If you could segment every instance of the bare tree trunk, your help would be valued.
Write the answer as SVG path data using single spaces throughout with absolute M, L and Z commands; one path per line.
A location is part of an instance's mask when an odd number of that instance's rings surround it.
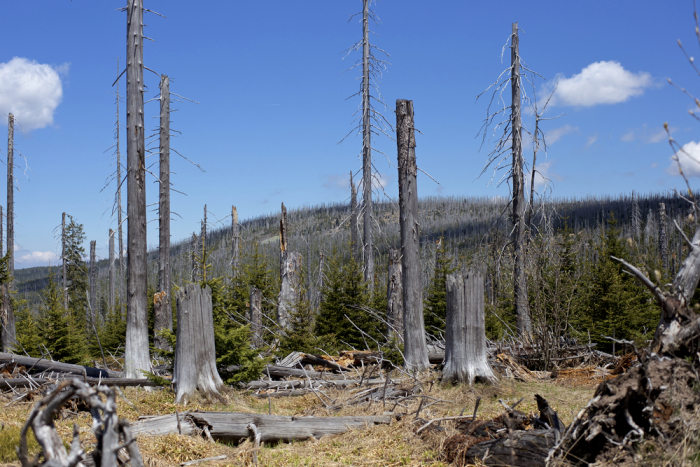
M 398 340 L 402 340 L 404 335 L 403 316 L 404 312 L 403 307 L 402 271 L 400 250 L 393 249 L 389 249 L 388 256 L 387 298 L 387 320 L 389 324 L 388 335 L 396 337 Z
M 1 327 L 0 338 L 0 346 L 3 351 L 7 352 L 15 345 L 16 341 L 15 319 L 10 297 L 10 293 L 12 289 L 14 270 L 14 231 L 13 227 L 14 205 L 13 199 L 14 193 L 14 178 L 13 173 L 14 163 L 13 159 L 14 153 L 13 149 L 14 135 L 14 117 L 11 112 L 8 116 L 8 139 L 7 162 L 7 236 L 8 270 L 10 282 L 2 286 L 3 291 L 2 300 L 2 311 L 0 314 L 0 323 Z
M 513 23 L 512 27 L 511 72 L 512 104 L 511 108 L 512 130 L 512 145 L 513 225 L 512 241 L 514 245 L 514 298 L 516 317 L 516 327 L 519 336 L 530 337 L 532 330 L 528 301 L 525 265 L 526 246 L 525 241 L 525 216 L 524 181 L 522 144 L 520 79 L 519 44 L 517 23 Z
M 198 267 L 196 258 L 197 256 L 198 243 L 198 239 L 195 232 L 193 233 L 190 246 L 191 250 L 191 282 L 194 282 L 198 280 L 198 272 L 197 274 Z
M 659 203 L 659 237 L 658 239 L 660 259 L 662 268 L 667 272 L 669 268 L 667 226 L 667 220 L 666 216 L 665 203 Z
M 2 219 L 3 217 L 3 208 L 1 204 L 0 206 L 0 256 L 4 256 L 4 246 L 3 242 L 4 236 Z
M 125 350 L 125 369 L 127 378 L 138 378 L 143 376 L 142 371 L 150 371 L 147 308 L 147 261 L 145 167 L 144 119 L 143 85 L 143 0 L 128 0 L 127 11 L 127 194 L 128 237 L 127 244 L 128 275 L 127 280 L 127 328 Z
M 94 240 L 90 242 L 90 256 L 89 287 L 90 293 L 89 297 L 90 315 L 91 322 L 88 326 L 96 324 L 97 310 L 97 275 L 96 252 L 96 241 Z
M 114 248 L 115 244 L 114 239 L 114 230 L 110 228 L 109 233 L 109 304 L 110 310 L 114 310 L 115 304 L 115 267 L 114 263 L 115 259 L 115 253 Z
M 324 252 L 321 248 L 319 259 L 319 269 L 318 290 L 316 307 L 320 306 L 320 303 L 322 298 L 324 283 Z
M 116 141 L 117 165 L 117 210 L 119 258 L 119 282 L 120 304 L 124 303 L 126 299 L 126 264 L 124 258 L 123 231 L 122 222 L 123 224 L 122 197 L 122 174 L 121 170 L 122 168 L 120 146 L 120 106 L 119 79 L 116 83 L 117 102 Z M 120 70 L 118 61 L 118 72 Z
M 170 104 L 169 77 L 162 74 L 160 85 L 161 96 L 160 101 L 160 158 L 159 223 L 159 298 L 157 304 L 154 296 L 154 316 L 155 346 L 162 349 L 169 347 L 167 341 L 157 334 L 160 330 L 167 329 L 172 332 L 173 327 L 171 297 L 170 233 L 170 162 L 169 158 L 170 148 Z
M 416 181 L 417 171 L 415 148 L 413 101 L 398 99 L 396 103 L 397 122 L 396 126 L 398 157 L 400 219 L 401 240 L 404 325 L 404 348 L 405 365 L 409 370 L 418 371 L 428 368 L 429 363 L 424 324 L 420 260 L 420 236 L 418 220 L 417 185 Z
M 250 291 L 249 312 L 249 319 L 251 323 L 252 344 L 254 348 L 258 348 L 264 345 L 262 338 L 262 291 L 254 287 L 251 287 Z
M 232 206 L 232 268 L 235 275 L 238 271 L 240 258 L 239 257 L 239 229 L 237 208 L 234 206 Z
M 214 329 L 211 291 L 209 287 L 201 288 L 200 284 L 190 283 L 176 292 L 177 310 L 177 336 L 173 377 L 173 383 L 176 388 L 176 403 L 179 403 L 197 390 L 207 395 L 218 394 L 224 384 L 216 368 L 216 359 Z
M 62 214 L 62 271 L 63 295 L 64 309 L 67 310 L 68 308 L 68 292 L 67 277 L 66 238 L 66 214 L 64 211 Z
M 641 239 L 641 222 L 642 222 L 640 209 L 638 201 L 638 197 L 633 190 L 632 195 L 632 225 L 635 242 L 639 242 Z
M 350 174 L 351 196 L 351 201 L 350 205 L 351 211 L 350 222 L 352 253 L 355 260 L 359 260 L 358 226 L 357 197 L 357 191 L 353 179 L 353 174 L 351 170 Z
M 278 304 L 277 319 L 280 326 L 283 330 L 291 330 L 291 315 L 294 311 L 298 301 L 301 281 L 301 268 L 302 256 L 299 252 L 287 251 L 285 254 L 282 270 L 280 291 L 278 299 Z
M 483 274 L 470 269 L 465 278 L 460 274 L 450 274 L 447 278 L 447 301 L 445 363 L 442 374 L 443 381 L 455 382 L 472 384 L 475 380 L 494 384 L 497 380 L 488 362 L 487 356 L 485 328 L 484 283 Z
M 374 257 L 372 231 L 372 161 L 371 142 L 370 73 L 369 65 L 370 59 L 369 26 L 369 0 L 363 0 L 363 63 L 362 104 L 363 114 L 362 118 L 363 140 L 363 203 L 364 207 L 363 220 L 364 262 L 365 266 L 364 277 L 370 291 L 374 289 Z
M 202 258 L 205 258 L 207 249 L 207 206 L 205 203 L 204 208 L 203 219 L 201 228 L 202 254 Z

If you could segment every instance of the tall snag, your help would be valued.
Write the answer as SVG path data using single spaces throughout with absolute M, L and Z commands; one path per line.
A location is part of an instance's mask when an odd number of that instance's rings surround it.
M 282 330 L 291 330 L 291 316 L 296 306 L 299 295 L 301 276 L 301 265 L 302 255 L 298 252 L 288 251 L 287 234 L 288 236 L 287 211 L 282 202 L 282 215 L 280 221 L 280 278 L 281 282 L 278 303 L 277 320 Z
M 417 171 L 415 148 L 413 101 L 398 99 L 396 103 L 396 123 L 398 158 L 400 220 L 403 290 L 404 328 L 404 348 L 405 365 L 409 370 L 418 371 L 428 368 L 429 363 L 424 324 L 420 260 L 420 236 L 418 220 L 417 185 L 416 179 Z
M 90 243 L 90 258 L 89 281 L 89 305 L 90 321 L 89 326 L 96 325 L 97 309 L 97 276 L 96 241 L 92 240 Z
M 160 84 L 160 131 L 159 164 L 160 168 L 159 211 L 159 288 L 158 299 L 154 295 L 155 321 L 154 325 L 155 337 L 154 336 L 155 346 L 162 349 L 168 347 L 167 341 L 157 333 L 164 329 L 172 331 L 173 327 L 171 300 L 170 232 L 170 107 L 169 77 L 162 74 Z
M 115 233 L 113 229 L 110 229 L 109 232 L 109 306 L 110 310 L 113 310 L 115 306 L 115 264 L 115 253 L 114 249 L 115 245 L 114 236 Z
M 387 307 L 388 335 L 396 337 L 398 340 L 402 340 L 404 335 L 403 314 L 403 295 L 402 276 L 401 255 L 399 250 L 391 248 L 388 253 L 387 299 Z
M 127 197 L 128 234 L 127 247 L 128 276 L 127 281 L 127 328 L 125 350 L 125 369 L 127 378 L 143 378 L 142 371 L 150 370 L 147 307 L 147 268 L 145 162 L 144 107 L 143 94 L 144 90 L 143 61 L 143 0 L 128 0 L 127 9 Z
M 14 163 L 14 151 L 13 147 L 14 137 L 14 117 L 11 112 L 8 116 L 8 139 L 7 162 L 7 249 L 9 257 L 8 264 L 8 273 L 10 278 L 10 282 L 2 285 L 2 311 L 0 314 L 0 346 L 4 352 L 8 352 L 16 343 L 15 318 L 10 297 L 10 293 L 12 289 L 14 270 L 14 231 L 13 227 L 14 213 L 14 177 L 13 173 Z
M 238 215 L 236 206 L 232 206 L 232 211 L 231 215 L 232 219 L 231 231 L 232 239 L 232 256 L 231 265 L 235 275 L 238 271 L 240 258 L 239 247 L 239 232 Z

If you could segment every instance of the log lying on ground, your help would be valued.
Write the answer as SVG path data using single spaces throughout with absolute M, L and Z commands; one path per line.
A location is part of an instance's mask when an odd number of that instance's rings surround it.
M 180 414 L 180 431 L 178 431 L 176 414 L 150 418 L 136 422 L 132 427 L 133 435 L 150 436 L 158 436 L 172 433 L 193 434 L 198 429 L 208 428 L 213 440 L 231 442 L 240 440 L 251 436 L 247 426 L 251 423 L 255 424 L 261 435 L 261 441 L 265 442 L 303 440 L 347 432 L 351 429 L 355 429 L 377 424 L 390 424 L 392 416 L 303 417 L 238 413 L 218 412 L 197 412 L 193 413 Z
M 56 371 L 95 378 L 119 378 L 124 376 L 123 372 L 118 372 L 110 370 L 101 369 L 65 363 L 37 358 L 21 356 L 13 354 L 0 352 L 0 364 L 13 362 L 24 367 L 38 371 Z
M 464 461 L 469 464 L 477 459 L 482 461 L 484 465 L 492 465 L 518 467 L 530 467 L 545 466 L 547 456 L 551 448 L 555 446 L 555 435 L 553 430 L 527 430 L 525 431 L 515 431 L 509 436 L 496 440 L 479 443 L 468 449 L 464 455 Z
M 296 380 L 294 381 L 255 381 L 245 384 L 245 388 L 250 390 L 265 389 L 280 389 L 309 388 L 309 380 Z M 322 386 L 327 387 L 347 387 L 357 385 L 361 382 L 357 379 L 337 380 L 321 380 L 315 379 L 310 382 L 316 387 Z M 362 381 L 362 385 L 380 385 L 385 384 L 386 380 L 382 377 Z M 399 383 L 404 380 L 391 380 L 395 383 Z
M 315 355 L 309 354 L 302 354 L 304 355 L 301 361 L 302 364 L 322 365 L 333 370 L 349 372 L 353 370 L 338 364 L 333 361 L 325 359 Z
M 159 385 L 147 379 L 111 378 L 89 378 L 76 378 L 90 385 L 99 385 L 111 387 L 117 386 L 120 387 L 154 387 Z M 58 382 L 70 379 L 74 379 L 74 376 L 63 376 L 56 378 L 8 378 L 4 379 L 0 378 L 0 390 L 24 388 L 32 387 L 38 385 L 40 386 L 49 383 Z
M 269 374 L 269 376 L 278 378 L 287 377 L 304 377 L 317 378 L 340 379 L 344 379 L 345 377 L 341 375 L 335 375 L 323 372 L 309 370 L 305 370 L 272 365 L 268 365 L 262 372 L 265 377 Z

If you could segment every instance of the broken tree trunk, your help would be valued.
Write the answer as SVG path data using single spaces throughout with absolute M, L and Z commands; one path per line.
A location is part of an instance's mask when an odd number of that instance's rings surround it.
M 235 275 L 238 272 L 239 264 L 239 232 L 238 217 L 237 208 L 234 206 L 232 206 L 232 215 L 231 213 L 232 221 L 232 260 L 231 264 Z
M 353 429 L 359 429 L 378 424 L 390 424 L 392 417 L 387 415 L 377 416 L 312 417 L 288 416 L 223 412 L 191 412 L 185 415 L 180 413 L 180 426 L 183 434 L 195 432 L 194 428 L 208 427 L 210 434 L 215 441 L 236 442 L 249 437 L 248 424 L 253 423 L 257 426 L 262 436 L 261 441 L 268 442 L 302 440 L 343 433 Z M 133 427 L 133 433 L 143 436 L 148 435 L 162 435 L 178 432 L 177 414 L 160 417 L 156 417 L 137 422 Z
M 357 190 L 354 183 L 352 170 L 350 172 L 351 200 L 350 206 L 351 210 L 350 222 L 351 242 L 352 254 L 356 261 L 359 261 L 358 225 L 357 198 Z
M 214 330 L 211 291 L 209 287 L 202 288 L 198 283 L 189 283 L 176 292 L 177 308 L 177 336 L 173 377 L 173 383 L 176 388 L 176 404 L 197 390 L 207 395 L 219 394 L 219 390 L 224 384 L 216 368 L 216 355 L 214 341 Z
M 388 335 L 393 336 L 398 340 L 402 340 L 404 332 L 403 319 L 403 298 L 402 275 L 401 258 L 400 251 L 395 249 L 390 248 L 388 254 L 387 300 L 387 318 L 389 326 Z
M 556 434 L 551 430 L 529 430 L 525 431 L 514 431 L 512 434 L 496 440 L 479 443 L 468 449 L 460 460 L 466 461 L 464 465 L 479 460 L 484 465 L 520 467 L 532 467 L 545 466 L 549 450 L 556 445 Z
M 159 162 L 160 175 L 159 194 L 159 286 L 158 300 L 154 295 L 154 343 L 157 348 L 163 349 L 170 348 L 167 340 L 158 334 L 165 329 L 172 331 L 173 325 L 171 299 L 170 230 L 170 121 L 170 104 L 169 77 L 161 74 L 160 89 L 161 93 L 160 100 L 160 120 L 159 151 L 160 155 Z
M 668 271 L 669 265 L 668 248 L 667 225 L 667 220 L 665 207 L 665 203 L 659 203 L 659 233 L 658 237 L 659 253 L 662 267 L 664 271 Z
M 198 280 L 198 267 L 197 263 L 198 241 L 197 236 L 195 232 L 193 232 L 190 244 L 191 262 L 191 282 L 194 282 Z
M 287 218 L 287 210 L 282 202 L 282 214 L 280 222 L 280 277 L 281 281 L 280 290 L 278 298 L 277 321 L 282 330 L 287 330 L 291 329 L 291 313 L 293 313 L 297 303 L 299 295 L 301 279 L 301 262 L 302 258 L 300 253 L 288 251 L 287 237 L 288 233 Z
M 363 160 L 363 232 L 364 278 L 370 292 L 374 290 L 374 258 L 372 224 L 372 192 L 373 182 L 372 178 L 371 115 L 372 111 L 370 97 L 370 60 L 369 21 L 370 17 L 369 6 L 370 0 L 363 0 L 363 15 L 362 19 L 363 35 L 362 47 L 363 53 L 362 104 Z
M 0 378 L 0 390 L 7 390 L 23 388 L 36 388 L 37 385 L 52 384 L 56 382 L 76 378 L 76 375 L 63 375 L 56 378 Z M 78 376 L 79 380 L 91 385 L 95 385 L 125 387 L 155 387 L 159 385 L 147 379 L 109 378 L 101 378 Z
M 89 282 L 89 301 L 91 325 L 96 325 L 97 309 L 97 275 L 96 252 L 96 241 L 94 240 L 90 242 L 90 259 Z
M 405 365 L 409 370 L 418 371 L 428 368 L 429 364 L 424 324 L 420 262 L 420 237 L 418 220 L 417 187 L 416 179 L 417 171 L 415 148 L 413 101 L 398 99 L 396 103 L 396 123 L 398 159 L 400 220 L 404 321 L 404 351 Z
M 249 319 L 251 323 L 251 341 L 253 348 L 261 348 L 264 344 L 262 337 L 263 328 L 262 327 L 262 291 L 254 287 L 251 287 L 250 291 L 249 310 Z
M 464 278 L 462 274 L 448 274 L 446 283 L 447 295 L 445 364 L 442 373 L 443 381 L 455 382 L 472 384 L 476 380 L 494 384 L 497 380 L 487 360 L 485 329 L 484 286 L 483 275 L 471 269 Z
M 0 314 L 0 350 L 9 351 L 16 343 L 15 317 L 10 298 L 10 294 L 12 289 L 14 270 L 14 180 L 13 172 L 14 166 L 14 153 L 13 149 L 14 137 L 14 117 L 11 112 L 8 116 L 8 140 L 7 163 L 7 251 L 9 258 L 7 266 L 8 268 L 9 282 L 3 285 L 2 310 Z
M 144 109 L 143 48 L 143 0 L 128 0 L 127 9 L 127 208 L 128 225 L 127 248 L 127 325 L 124 362 L 127 377 L 134 378 L 142 377 L 142 371 L 150 370 L 148 328 L 147 293 L 147 226 L 146 211 Z

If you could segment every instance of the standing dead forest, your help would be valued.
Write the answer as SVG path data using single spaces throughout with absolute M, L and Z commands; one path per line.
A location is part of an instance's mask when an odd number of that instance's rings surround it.
M 421 177 L 421 102 L 399 98 L 393 107 L 384 102 L 378 87 L 389 56 L 374 44 L 371 27 L 379 24 L 374 0 L 361 1 L 359 40 L 346 51 L 358 60 L 349 68 L 358 74 L 356 127 L 360 167 L 349 167 L 347 201 L 303 205 L 263 214 L 240 212 L 233 197 L 230 215 L 220 220 L 204 205 L 197 233 L 180 240 L 171 238 L 171 223 L 179 198 L 171 197 L 171 154 L 201 167 L 170 145 L 172 102 L 194 102 L 175 93 L 177 82 L 158 72 L 157 113 L 144 102 L 148 54 L 144 62 L 144 13 L 152 13 L 141 0 L 128 0 L 125 9 L 127 63 L 116 75 L 115 173 L 108 177 L 112 222 L 104 239 L 88 239 L 82 221 L 68 209 L 54 218 L 61 252 L 59 265 L 14 270 L 14 219 L 28 214 L 15 212 L 14 115 L 8 116 L 6 238 L 0 233 L 1 324 L 0 381 L 0 464 L 28 466 L 343 465 L 696 465 L 700 460 L 700 204 L 677 156 L 678 169 L 686 182 L 684 190 L 561 198 L 534 182 L 548 141 L 545 110 L 553 94 L 536 97 L 534 81 L 541 77 L 521 60 L 519 23 L 504 29 L 510 58 L 503 72 L 476 102 L 487 113 L 478 137 L 491 142 L 473 173 L 508 187 L 508 197 L 424 196 Z M 397 151 L 385 155 L 398 175 L 398 200 L 384 194 L 376 164 L 375 139 L 386 138 Z M 157 212 L 158 247 L 147 248 L 148 207 Z M 146 191 L 155 185 L 159 202 L 147 206 Z M 156 133 L 148 135 L 144 116 L 158 120 Z M 108 258 L 97 258 L 97 242 L 109 244 Z M 672 149 L 679 149 L 667 125 L 666 134 Z

